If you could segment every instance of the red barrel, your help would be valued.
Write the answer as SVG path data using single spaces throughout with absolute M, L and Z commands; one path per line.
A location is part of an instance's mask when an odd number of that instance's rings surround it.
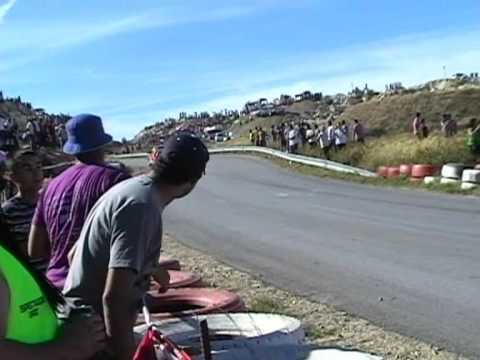
M 398 167 L 388 167 L 387 170 L 387 177 L 399 177 L 400 175 L 400 168 Z
M 410 177 L 412 173 L 412 165 L 410 164 L 401 164 L 399 168 L 401 176 Z
M 434 176 L 437 172 L 439 170 L 438 166 L 427 164 L 417 164 L 412 166 L 412 171 L 411 176 L 415 178 L 423 178 L 427 176 Z
M 388 175 L 388 168 L 385 166 L 381 166 L 379 167 L 378 167 L 377 171 L 377 175 L 383 177 L 387 177 Z

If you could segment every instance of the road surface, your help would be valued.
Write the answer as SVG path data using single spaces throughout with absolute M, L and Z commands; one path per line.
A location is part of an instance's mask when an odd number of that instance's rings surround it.
M 206 176 L 192 195 L 175 203 L 166 211 L 164 219 L 166 230 L 189 245 L 213 255 L 232 265 L 261 276 L 268 282 L 338 307 L 382 326 L 475 358 L 480 358 L 480 199 L 368 186 L 299 175 L 275 166 L 266 160 L 245 156 L 215 155 L 209 163 Z

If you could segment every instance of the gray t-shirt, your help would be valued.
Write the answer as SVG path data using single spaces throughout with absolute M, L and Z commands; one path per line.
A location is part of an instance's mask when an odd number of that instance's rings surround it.
M 84 225 L 78 241 L 78 246 L 64 288 L 64 294 L 76 305 L 90 305 L 98 314 L 103 314 L 102 297 L 108 270 L 112 268 L 126 268 L 133 269 L 137 274 L 137 280 L 135 284 L 136 296 L 139 302 L 149 287 L 150 277 L 160 255 L 162 235 L 162 213 L 163 209 L 159 201 L 159 190 L 154 186 L 150 177 L 146 176 L 139 176 L 123 182 L 113 187 L 99 199 L 91 211 Z

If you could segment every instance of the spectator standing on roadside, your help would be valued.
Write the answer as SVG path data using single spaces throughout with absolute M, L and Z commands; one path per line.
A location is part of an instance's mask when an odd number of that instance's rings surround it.
M 420 122 L 419 131 L 419 137 L 420 139 L 424 139 L 428 137 L 429 135 L 429 129 L 425 119 L 423 117 Z
M 442 132 L 445 137 L 452 137 L 456 135 L 458 130 L 457 122 L 452 118 L 451 114 L 443 114 L 441 122 L 441 126 Z
M 272 139 L 273 143 L 277 144 L 277 136 L 278 132 L 276 126 L 274 125 L 272 125 L 271 132 Z
M 64 124 L 60 121 L 59 121 L 55 128 L 55 132 L 57 141 L 57 145 L 61 150 L 63 147 L 63 146 L 67 139 L 67 133 L 65 128 L 65 124 Z
M 316 145 L 315 130 L 310 127 L 309 127 L 306 132 L 306 137 L 308 144 L 312 147 L 314 147 Z M 316 124 L 315 126 L 317 126 Z
M 421 121 L 421 113 L 419 112 L 417 112 L 415 117 L 412 122 L 412 127 L 413 135 L 416 137 L 420 137 L 421 135 L 420 127 Z
M 251 128 L 249 131 L 249 138 L 251 145 L 255 145 L 256 138 L 255 140 L 255 134 L 253 130 Z
M 58 309 L 64 305 L 64 301 L 60 294 L 40 275 L 33 268 L 25 259 L 5 233 L 3 231 L 0 243 L 0 354 L 3 359 L 28 360 L 46 359 L 53 360 L 82 360 L 89 359 L 104 348 L 106 339 L 104 326 L 100 317 L 95 315 L 91 316 L 69 315 L 66 321 L 59 320 Z
M 291 153 L 295 153 L 296 151 L 296 145 L 297 133 L 293 125 L 290 125 L 288 128 L 288 136 L 287 134 L 288 140 L 288 152 Z
M 347 144 L 348 139 L 346 134 L 343 128 L 340 124 L 336 124 L 338 125 L 335 128 L 335 144 L 336 150 L 340 150 L 344 148 Z
M 327 138 L 329 145 L 330 150 L 332 147 L 335 151 L 336 149 L 336 143 L 335 138 L 336 140 L 335 132 L 335 128 L 332 121 L 330 120 L 328 121 L 327 132 Z
M 358 119 L 355 119 L 352 131 L 353 137 L 354 142 L 360 143 L 364 143 L 365 139 L 365 133 L 363 125 L 360 123 Z
M 327 129 L 323 124 L 318 133 L 317 140 L 320 147 L 323 150 L 325 158 L 328 160 L 330 159 L 329 154 L 330 147 L 330 143 L 328 139 L 328 134 Z
M 281 138 L 281 143 L 282 151 L 284 151 L 288 152 L 289 134 L 289 127 L 285 124 L 283 124 L 283 129 L 280 134 Z
M 16 245 L 21 253 L 26 257 L 27 253 L 28 237 L 40 190 L 42 186 L 44 177 L 42 165 L 40 160 L 34 152 L 30 151 L 26 151 L 16 155 L 10 162 L 9 167 L 10 178 L 18 189 L 18 193 L 2 204 L 2 209 L 5 223 Z
M 349 132 L 349 128 L 345 120 L 342 120 L 341 124 L 341 128 L 344 134 L 346 135 L 347 141 L 348 143 L 349 135 L 350 135 Z
M 38 123 L 34 118 L 30 118 L 27 123 L 26 126 L 26 131 L 27 129 L 26 135 L 28 143 L 29 141 L 30 146 L 33 151 L 37 150 L 40 144 L 39 145 L 40 132 L 40 128 Z
M 7 160 L 8 158 L 6 153 L 0 150 L 0 206 L 6 201 L 16 195 L 17 191 L 15 184 L 5 177 L 7 169 Z
M 467 132 L 467 146 L 472 154 L 477 157 L 480 155 L 480 122 L 478 122 L 476 118 L 472 118 L 470 121 Z
M 156 279 L 161 278 L 161 286 L 168 286 L 169 279 L 167 271 L 158 266 L 163 234 L 162 214 L 165 208 L 174 200 L 187 196 L 195 187 L 204 174 L 209 157 L 208 151 L 200 139 L 191 134 L 175 133 L 167 140 L 160 156 L 152 166 L 152 172 L 147 175 L 142 175 L 123 182 L 106 193 L 93 208 L 84 226 L 65 286 L 64 294 L 75 305 L 89 305 L 104 318 L 107 332 L 114 358 L 118 360 L 131 360 L 135 350 L 133 329 L 143 299 L 148 304 L 147 292 L 149 288 L 151 275 Z
M 99 198 L 109 189 L 116 184 L 128 178 L 128 174 L 105 163 L 105 147 L 112 141 L 112 137 L 104 132 L 102 121 L 100 117 L 89 114 L 83 114 L 75 117 L 67 123 L 68 140 L 63 147 L 64 152 L 77 158 L 77 163 L 52 180 L 41 194 L 33 221 L 29 241 L 29 254 L 31 258 L 49 260 L 47 277 L 58 289 L 62 289 L 69 269 L 68 257 L 80 235 L 82 227 L 90 211 Z

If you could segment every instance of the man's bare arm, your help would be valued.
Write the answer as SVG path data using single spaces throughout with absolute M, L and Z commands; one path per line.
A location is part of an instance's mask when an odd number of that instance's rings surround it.
M 109 269 L 103 296 L 103 306 L 105 321 L 105 326 L 111 349 L 114 353 L 116 359 L 121 360 L 132 360 L 135 350 L 135 345 L 133 332 L 133 328 L 138 310 L 136 300 L 133 294 L 136 277 L 136 271 L 126 268 Z
M 30 258 L 35 259 L 48 259 L 50 255 L 50 242 L 48 234 L 46 229 L 42 226 L 32 224 L 29 236 L 28 245 L 28 253 Z

